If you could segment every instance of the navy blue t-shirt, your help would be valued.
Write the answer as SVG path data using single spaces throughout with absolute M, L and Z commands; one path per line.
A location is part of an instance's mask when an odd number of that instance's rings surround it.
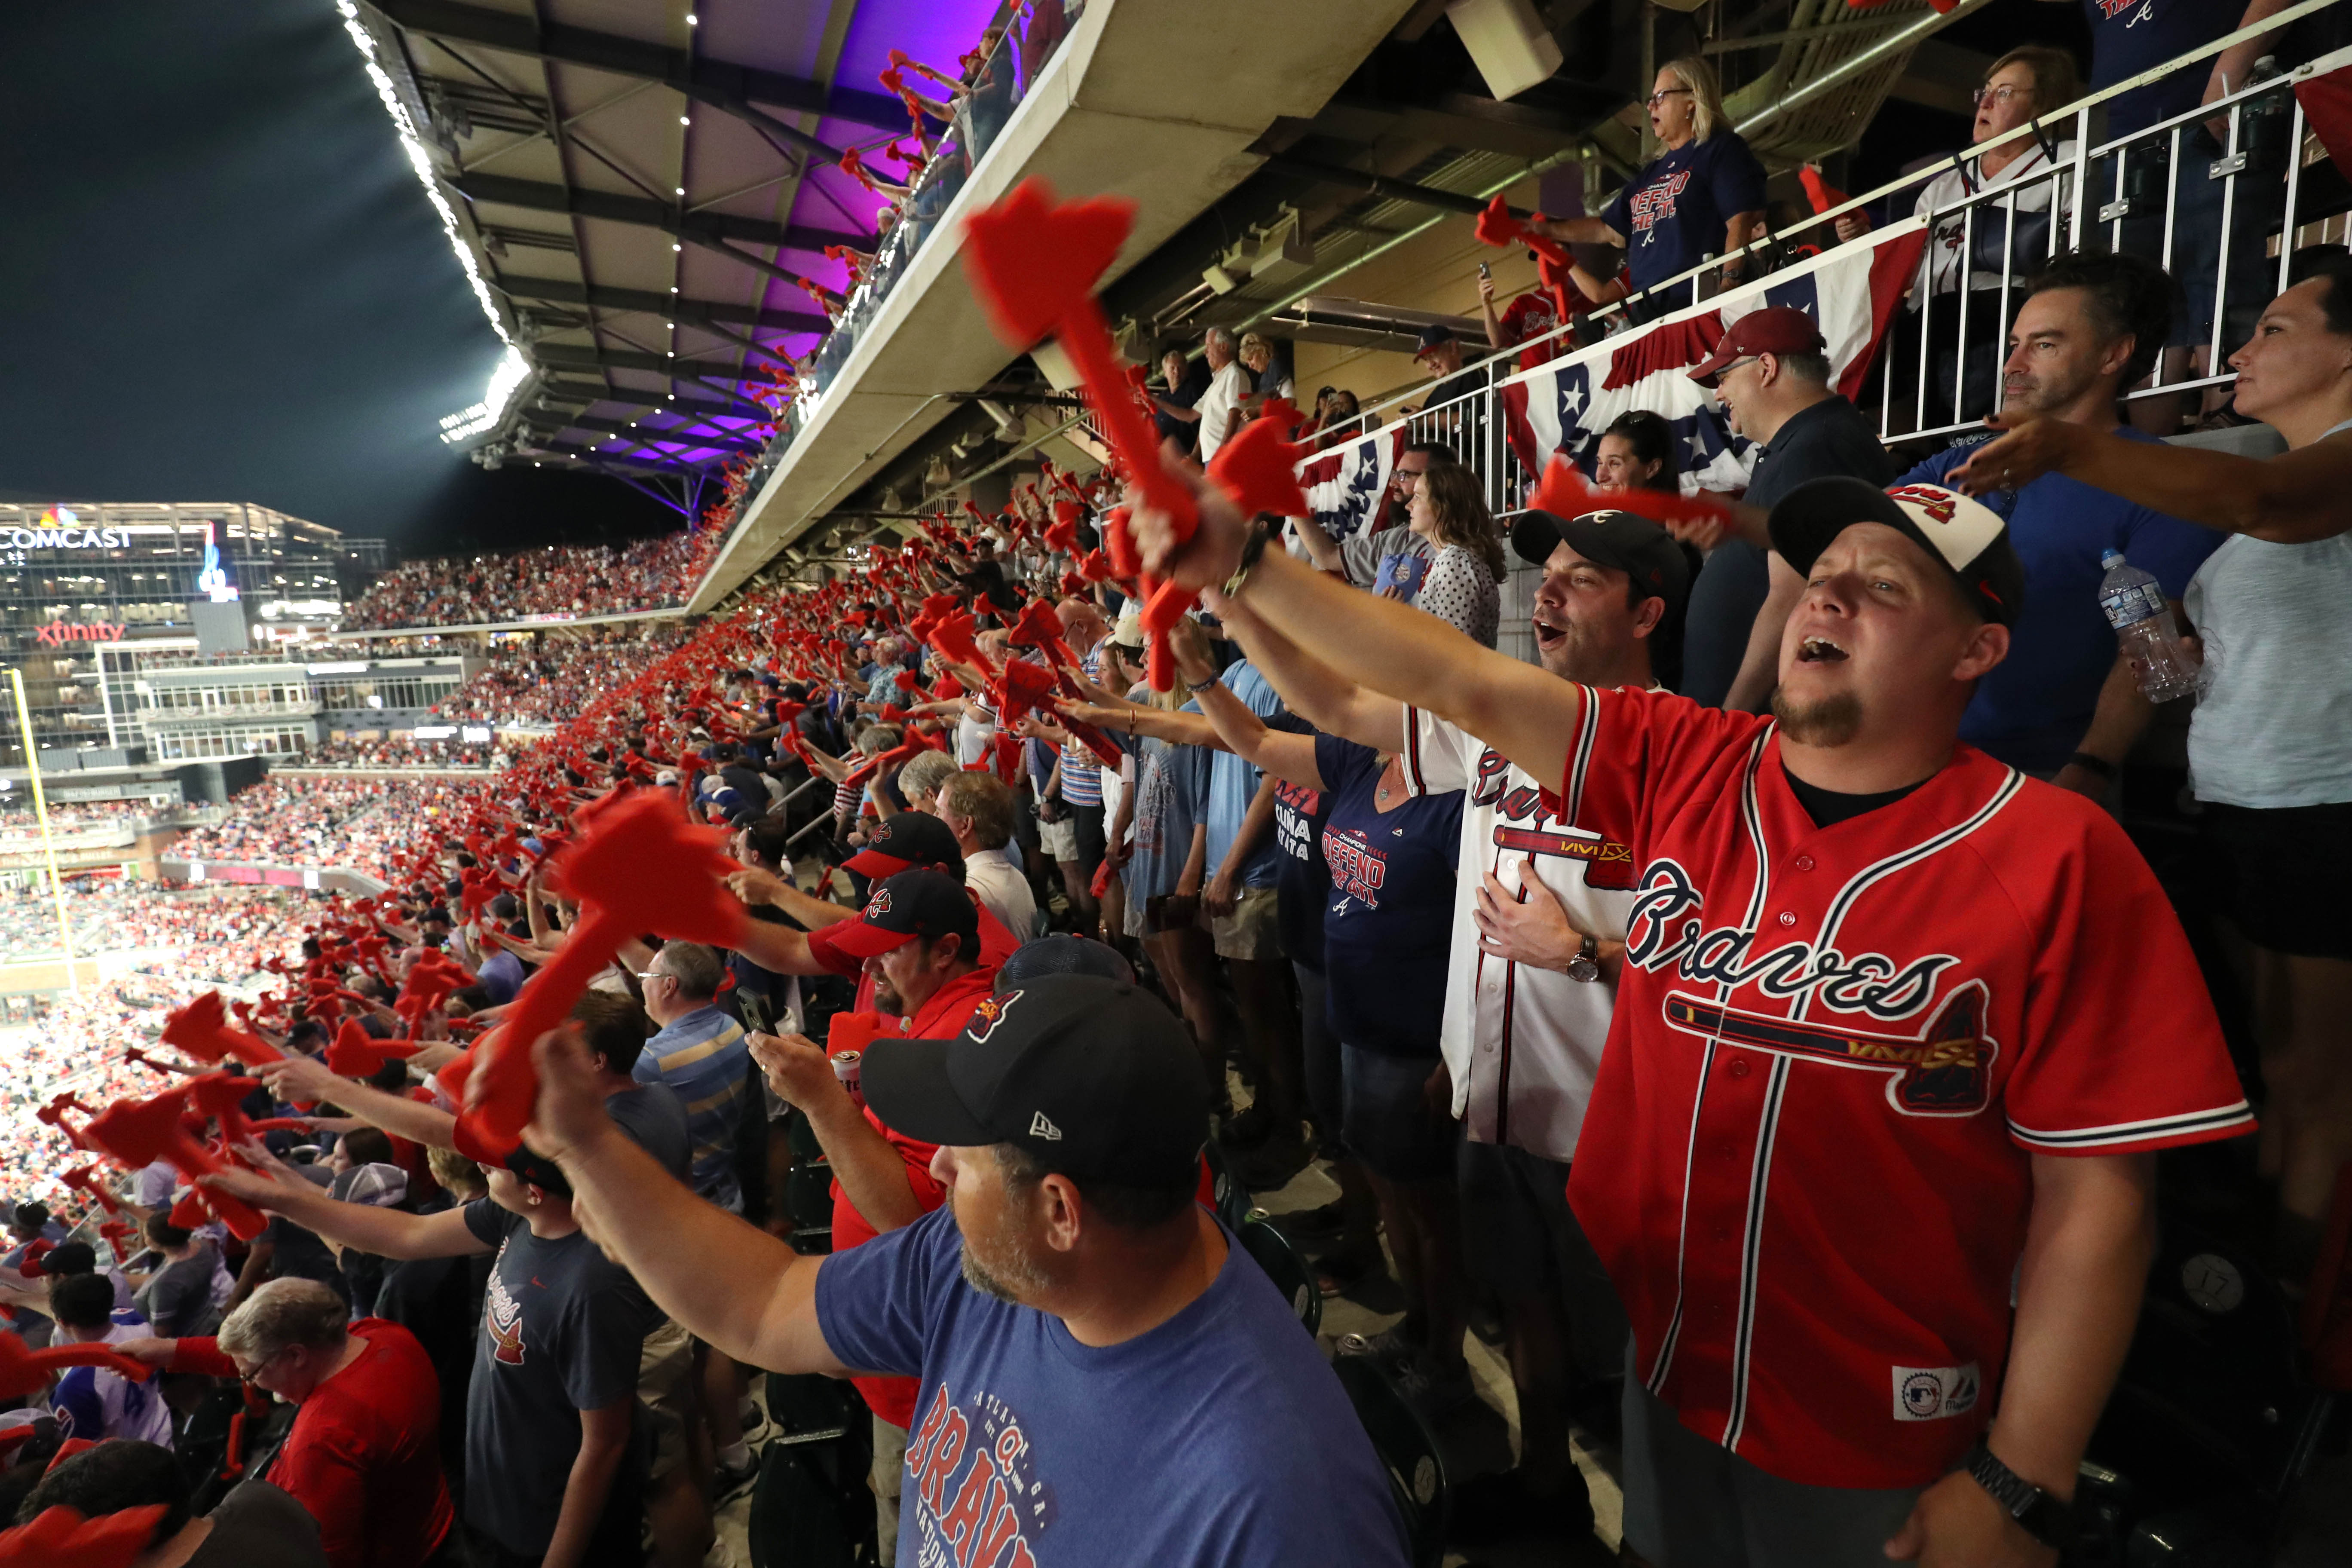
M 1724 252 L 1728 222 L 1734 215 L 1764 210 L 1766 174 L 1744 140 L 1729 129 L 1720 129 L 1712 136 L 1661 155 L 1626 184 L 1602 216 L 1607 226 L 1627 240 L 1627 264 L 1633 287 L 1640 290 L 1697 265 L 1709 255 Z
M 1324 969 L 1323 919 L 1330 890 L 1329 870 L 1321 850 L 1321 833 L 1330 810 L 1331 794 L 1276 778 L 1272 840 L 1277 858 L 1277 923 L 1284 952 L 1293 961 L 1319 973 Z M 1268 721 L 1268 727 L 1297 734 L 1315 734 L 1312 725 L 1286 712 Z
M 2198 567 L 2224 542 L 2225 534 L 2155 511 L 2054 473 L 2036 479 L 2018 490 L 1990 492 L 1979 499 L 2010 522 L 2010 536 L 2025 568 L 2026 593 L 2005 659 L 1981 679 L 1960 725 L 1960 738 L 2012 766 L 2041 774 L 2056 771 L 2080 745 L 2117 653 L 2116 638 L 2098 603 L 2102 552 L 2113 548 L 2158 578 L 2168 598 L 2179 599 Z M 1987 437 L 1957 445 L 1906 471 L 1899 482 L 1940 484 Z M 2125 426 L 2114 433 L 2127 440 L 2154 443 L 2156 438 Z
M 1336 1378 L 1277 1290 L 1228 1234 L 1224 1263 L 1208 1289 L 1167 1321 L 1133 1340 L 1103 1348 L 1079 1344 L 1059 1318 L 992 1297 L 964 1281 L 953 1211 L 941 1207 L 904 1227 L 824 1259 L 814 1289 L 818 1324 L 833 1354 L 856 1370 L 919 1378 L 902 1483 L 898 1565 L 1034 1563 L 1037 1568 L 1331 1563 L 1402 1568 L 1408 1557 L 1386 1476 Z
M 1378 811 L 1377 784 L 1384 769 L 1378 752 L 1335 736 L 1316 736 L 1316 765 L 1332 800 L 1320 842 L 1331 881 L 1324 920 L 1327 1022 L 1340 1042 L 1383 1054 L 1435 1059 L 1438 1050 L 1448 966 L 1463 795 L 1459 790 L 1412 797 L 1387 813 Z
M 2095 90 L 2118 83 L 2234 30 L 2245 8 L 2242 0 L 2082 0 L 2083 11 L 2091 30 L 2093 49 L 2090 88 Z M 2107 136 L 2117 137 L 2195 107 L 2200 101 L 2212 68 L 2210 58 L 2176 71 L 2156 83 L 2122 95 L 2108 104 Z

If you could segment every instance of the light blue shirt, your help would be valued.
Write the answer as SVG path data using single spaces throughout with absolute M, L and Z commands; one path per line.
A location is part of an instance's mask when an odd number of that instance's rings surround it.
M 722 1207 L 740 1210 L 741 1199 L 734 1165 L 737 1135 L 751 1087 L 751 1063 L 748 1044 L 740 1025 L 714 1005 L 678 1017 L 648 1040 L 631 1072 L 638 1083 L 667 1085 L 685 1105 L 692 1150 L 691 1177 L 697 1191 Z
M 1220 750 L 1213 755 L 1207 818 L 1206 875 L 1213 878 L 1221 868 L 1259 787 L 1261 773 L 1249 761 Z M 1271 721 L 1286 713 L 1279 696 L 1254 665 L 1245 660 L 1229 667 L 1219 679 L 1261 720 Z M 1238 884 L 1245 888 L 1272 888 L 1277 879 L 1281 861 L 1270 824 L 1244 867 Z

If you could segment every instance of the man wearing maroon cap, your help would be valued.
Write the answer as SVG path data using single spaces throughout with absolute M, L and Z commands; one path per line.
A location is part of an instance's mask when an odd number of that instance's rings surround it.
M 1715 352 L 1689 372 L 1692 380 L 1715 391 L 1735 432 L 1759 446 L 1748 488 L 1734 511 L 1736 533 L 1714 547 L 1692 588 L 1685 631 L 1682 692 L 1706 706 L 1754 710 L 1769 696 L 1778 643 L 1750 654 L 1751 632 L 1772 591 L 1781 586 L 1770 572 L 1764 524 L 1769 510 L 1801 483 L 1830 476 L 1859 478 L 1878 488 L 1891 482 L 1896 468 L 1854 405 L 1832 389 L 1824 342 L 1813 316 L 1795 308 L 1768 306 L 1732 321 Z
M 998 963 L 981 955 L 979 929 L 985 913 L 957 881 L 940 870 L 910 868 L 877 882 L 858 916 L 821 928 L 807 942 L 862 963 L 876 1004 L 901 1025 L 891 1032 L 928 1039 L 955 1037 L 993 987 Z M 832 1248 L 837 1253 L 908 1225 L 941 1205 L 946 1190 L 929 1169 L 938 1147 L 890 1130 L 850 1095 L 823 1047 L 803 1037 L 753 1034 L 751 1049 L 776 1096 L 805 1114 L 834 1172 Z M 873 1483 L 886 1553 L 897 1530 L 897 1486 L 918 1391 L 912 1378 L 865 1377 L 855 1380 L 875 1415 Z

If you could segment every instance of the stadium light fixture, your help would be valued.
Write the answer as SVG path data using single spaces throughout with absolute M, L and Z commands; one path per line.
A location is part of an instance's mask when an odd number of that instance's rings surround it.
M 401 101 L 391 79 L 377 59 L 378 47 L 373 36 L 362 23 L 354 0 L 334 0 L 346 30 L 363 57 L 366 72 L 394 123 L 405 156 L 443 226 L 446 236 L 489 324 L 499 340 L 512 350 L 513 339 L 499 315 L 478 261 L 462 236 L 456 211 L 440 188 L 438 178 L 411 115 Z
M 691 121 L 689 116 L 681 115 L 679 122 L 683 126 L 690 126 Z

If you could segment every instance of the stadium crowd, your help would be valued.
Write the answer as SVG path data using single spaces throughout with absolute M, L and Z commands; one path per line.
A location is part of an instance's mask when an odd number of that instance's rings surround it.
M 331 739 L 310 749 L 301 761 L 305 766 L 354 769 L 388 768 L 493 768 L 503 765 L 504 752 L 494 745 L 444 738 L 419 739 L 406 732 L 394 732 L 375 740 Z
M 618 546 L 552 545 L 510 554 L 406 561 L 375 579 L 348 607 L 340 626 L 345 631 L 506 623 L 535 619 L 562 619 L 671 607 L 685 603 L 719 539 L 714 532 L 689 531 Z
M 2118 412 L 2175 331 L 2173 280 L 2132 256 L 2062 253 L 2021 291 L 1998 432 L 1897 461 L 1833 385 L 1819 326 L 1794 309 L 1738 317 L 1690 373 L 1761 452 L 1741 496 L 1685 496 L 1654 415 L 1612 425 L 1587 474 L 1558 459 L 1507 527 L 1447 441 L 1405 445 L 1374 516 L 1344 538 L 1179 464 L 1128 497 L 1068 477 L 971 528 L 943 517 L 815 592 L 764 591 L 658 649 L 583 645 L 509 669 L 491 703 L 541 693 L 554 735 L 479 784 L 258 785 L 210 854 L 366 862 L 387 893 L 317 905 L 236 1028 L 183 993 L 160 1033 L 204 1078 L 215 1156 L 151 1135 L 186 1102 L 37 1107 L 111 1159 L 121 1215 L 79 1249 L 58 1203 L 18 1202 L 0 1273 L 24 1339 L 109 1346 L 117 1359 L 30 1380 L 2 1497 L 100 1516 L 150 1507 L 159 1543 L 208 1529 L 226 1563 L 589 1564 L 703 1562 L 716 1500 L 760 1469 L 772 1521 L 904 1563 L 1401 1563 L 1511 1541 L 1578 1561 L 1596 1521 L 1575 1430 L 1614 1450 L 1630 1562 L 2047 1565 L 2123 1506 L 2101 1452 L 2230 1516 L 2221 1431 L 2281 1424 L 2271 1384 L 2187 1374 L 2186 1415 L 2163 1361 L 2258 1295 L 2302 1400 L 2352 1386 L 2352 253 L 2310 250 L 2235 358 L 2234 413 L 2286 438 L 2274 458 L 2158 445 Z M 1474 1476 L 1410 1469 L 1414 1443 L 1483 1406 L 1471 1337 L 1500 1346 L 1517 1440 L 1509 1467 Z M 2265 1560 L 2303 1563 L 2342 1543 L 2343 1432 L 2306 1427 L 2317 1516 L 2269 1515 Z M 1234 381 L 1166 417 L 1202 457 L 1253 429 Z M 1340 1296 L 1400 1307 L 1328 1362 L 1299 1323 Z M 1334 1196 L 1268 1226 L 1233 1199 L 1312 1168 Z M 1670 156 L 1685 147 L 1700 66 L 1673 62 L 1650 106 Z M 2172 1314 L 2141 1312 L 2179 1226 L 2202 1237 Z M 1496 653 L 1512 563 L 1523 569 L 1534 663 Z M 2121 640 L 2101 602 L 2116 552 L 2147 572 Z M 2203 655 L 2193 711 L 2150 700 L 2173 658 Z M 777 1442 L 787 1393 L 830 1447 L 822 1465 Z M 146 993 L 93 1003 L 95 1027 L 148 1027 Z M 2080 1560 L 2165 1561 L 2144 1536 Z
M 285 774 L 272 777 L 240 794 L 221 821 L 192 827 L 173 842 L 173 853 L 189 860 L 310 867 L 340 867 L 378 877 L 408 836 L 453 809 L 467 786 L 433 779 L 342 779 Z
M 536 649 L 508 643 L 494 649 L 491 663 L 433 709 L 436 716 L 448 721 L 512 725 L 555 726 L 576 713 L 585 694 L 618 689 L 681 644 L 687 633 L 667 627 L 647 632 L 605 631 L 604 635 L 549 642 Z

